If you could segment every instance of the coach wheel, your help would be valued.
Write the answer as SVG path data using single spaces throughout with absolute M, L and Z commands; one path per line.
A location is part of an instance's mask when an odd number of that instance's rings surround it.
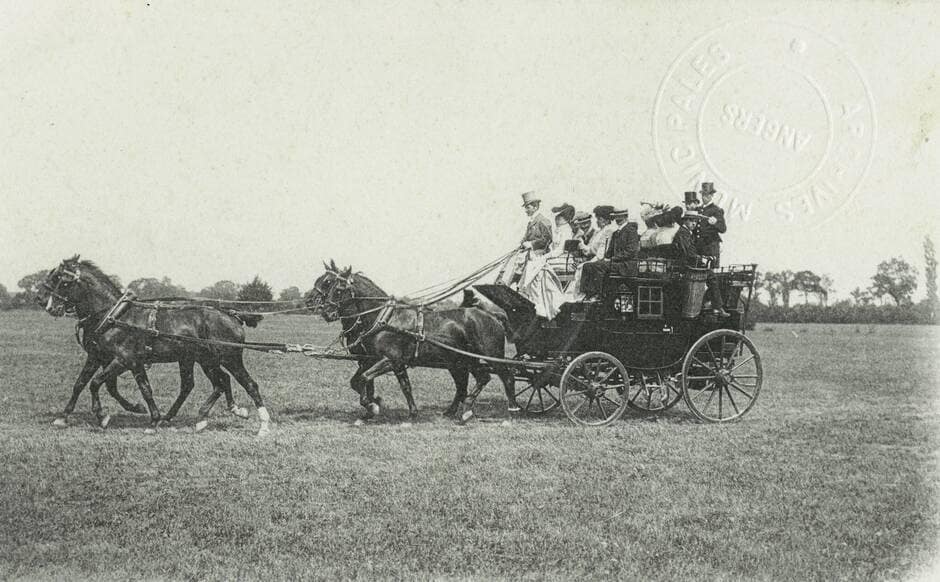
M 655 413 L 667 410 L 679 402 L 682 398 L 682 391 L 680 383 L 668 373 L 668 369 L 650 370 L 644 370 L 628 369 L 630 381 L 627 390 L 627 404 L 631 409 L 644 413 Z
M 685 357 L 681 377 L 684 400 L 694 415 L 702 420 L 710 422 L 726 422 L 739 418 L 749 411 L 756 402 L 762 383 L 762 367 L 760 357 L 753 343 L 742 332 L 720 329 L 704 335 L 695 342 Z
M 617 358 L 604 352 L 589 352 L 580 355 L 569 363 L 563 374 L 560 383 L 562 407 L 569 419 L 576 424 L 595 426 L 607 425 L 621 417 L 627 406 L 627 391 L 628 377 L 627 370 Z
M 535 379 L 517 376 L 513 385 L 514 399 L 517 407 L 527 414 L 540 415 L 550 411 L 558 406 L 559 402 L 556 388 L 537 376 Z

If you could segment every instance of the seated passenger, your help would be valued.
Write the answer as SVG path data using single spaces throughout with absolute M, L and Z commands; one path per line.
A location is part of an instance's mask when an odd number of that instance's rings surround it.
M 581 261 L 575 273 L 573 281 L 569 286 L 568 290 L 571 301 L 581 301 L 584 297 L 581 287 L 584 265 L 588 262 L 594 262 L 602 260 L 610 238 L 618 228 L 612 221 L 611 213 L 614 211 L 614 207 L 609 205 L 600 205 L 593 208 L 599 230 L 592 237 L 589 242 L 580 242 L 579 247 Z
M 575 228 L 574 236 L 573 238 L 586 245 L 590 243 L 591 240 L 597 231 L 592 225 L 591 215 L 589 213 L 582 211 L 577 211 L 573 221 Z
M 628 210 L 620 209 L 610 213 L 617 224 L 617 230 L 612 234 L 603 259 L 599 261 L 586 263 L 583 268 L 581 283 L 581 289 L 587 298 L 595 297 L 600 294 L 604 278 L 610 274 L 617 274 L 624 275 L 628 274 L 629 262 L 636 259 L 639 251 L 639 236 L 636 223 L 628 221 Z

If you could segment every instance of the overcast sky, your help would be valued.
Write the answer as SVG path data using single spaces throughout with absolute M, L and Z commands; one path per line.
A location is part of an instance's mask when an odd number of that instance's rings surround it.
M 293 284 L 308 289 L 328 258 L 356 267 L 390 292 L 402 293 L 465 273 L 517 245 L 526 224 L 519 194 L 536 189 L 548 207 L 566 201 L 581 209 L 608 202 L 638 211 L 640 200 L 682 200 L 670 156 L 683 157 L 662 130 L 695 55 L 705 54 L 727 73 L 695 104 L 687 121 L 707 152 L 719 187 L 752 212 L 730 213 L 723 262 L 756 262 L 768 270 L 807 268 L 833 276 L 839 296 L 867 283 L 880 260 L 902 255 L 923 271 L 922 240 L 928 233 L 940 244 L 938 122 L 940 45 L 936 22 L 940 9 L 928 3 L 794 3 L 494 2 L 295 2 L 152 2 L 4 2 L 0 19 L 0 282 L 13 291 L 19 278 L 78 252 L 128 282 L 141 276 L 166 276 L 194 291 L 225 278 L 242 283 L 258 273 L 277 290 Z M 797 199 L 776 190 L 827 170 L 848 142 L 841 100 L 858 102 L 865 128 L 850 144 L 858 153 L 833 200 L 811 214 L 780 210 Z M 735 131 L 733 118 L 747 108 L 762 115 Z M 773 133 L 774 122 L 796 131 L 790 143 Z M 781 50 L 778 42 L 798 27 L 806 31 Z

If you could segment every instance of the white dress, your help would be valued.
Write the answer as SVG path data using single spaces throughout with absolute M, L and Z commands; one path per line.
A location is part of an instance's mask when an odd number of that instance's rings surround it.
M 552 267 L 553 263 L 563 258 L 565 241 L 571 239 L 573 235 L 570 225 L 564 224 L 553 231 L 553 240 L 548 253 L 537 257 L 530 257 L 521 278 L 518 289 L 519 293 L 534 303 L 537 314 L 552 320 L 558 313 L 562 304 L 570 300 L 569 296 L 565 292 L 562 284 Z

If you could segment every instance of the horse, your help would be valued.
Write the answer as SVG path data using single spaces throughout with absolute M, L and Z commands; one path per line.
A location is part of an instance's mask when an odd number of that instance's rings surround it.
M 98 371 L 93 367 L 89 388 L 94 396 L 102 384 L 128 370 L 132 372 L 151 417 L 150 431 L 157 428 L 163 419 L 155 402 L 145 366 L 152 363 L 179 362 L 181 377 L 180 393 L 166 418 L 171 418 L 186 399 L 194 384 L 192 369 L 198 362 L 214 387 L 213 393 L 200 409 L 196 430 L 202 430 L 207 424 L 206 418 L 212 406 L 221 394 L 232 389 L 227 371 L 242 385 L 256 406 L 260 422 L 259 436 L 270 432 L 270 417 L 264 405 L 258 386 L 243 365 L 243 348 L 211 342 L 244 343 L 243 325 L 256 326 L 261 315 L 243 314 L 239 316 L 209 306 L 186 304 L 163 307 L 127 299 L 118 286 L 91 261 L 81 260 L 77 255 L 63 261 L 47 275 L 44 286 L 48 291 L 46 311 L 55 317 L 71 311 L 86 328 L 86 341 L 94 343 Z
M 86 360 L 72 389 L 72 395 L 67 404 L 62 415 L 53 421 L 53 425 L 64 428 L 68 426 L 68 416 L 73 412 L 79 397 L 97 370 L 107 365 L 106 356 L 99 348 L 96 342 L 91 339 L 93 330 L 99 322 L 92 322 L 86 318 L 76 324 L 76 341 L 86 352 Z M 217 367 L 209 377 L 214 387 L 221 386 L 226 399 L 229 412 L 241 418 L 248 418 L 248 410 L 237 405 L 232 395 L 230 379 L 226 373 Z M 145 406 L 140 403 L 132 404 L 119 393 L 117 386 L 117 376 L 110 376 L 105 382 L 108 392 L 124 410 L 137 414 L 143 414 L 148 412 Z M 177 399 L 167 415 L 163 416 L 163 422 L 170 422 L 179 408 L 183 403 L 189 391 L 190 379 L 192 375 L 192 366 L 187 369 L 181 364 L 180 372 L 181 382 L 181 389 Z M 107 428 L 111 420 L 110 415 L 104 414 L 97 389 L 92 391 L 92 409 L 101 428 Z M 49 295 L 52 289 L 44 284 L 40 287 L 35 300 L 44 307 L 48 305 Z M 53 313 L 56 317 L 65 313 Z
M 505 332 L 499 319 L 481 309 L 465 308 L 431 311 L 397 302 L 362 273 L 353 273 L 351 267 L 340 270 L 332 259 L 306 296 L 306 306 L 329 322 L 341 320 L 342 334 L 350 353 L 361 356 L 358 368 L 350 380 L 350 386 L 360 397 L 360 404 L 365 410 L 364 418 L 371 418 L 381 411 L 381 400 L 374 395 L 374 378 L 390 371 L 394 373 L 408 405 L 410 417 L 414 418 L 417 414 L 407 367 L 446 368 L 453 378 L 456 388 L 454 399 L 444 412 L 444 416 L 456 416 L 462 403 L 466 407 L 459 420 L 466 422 L 473 415 L 472 408 L 476 398 L 491 378 L 486 366 L 478 359 L 438 346 L 436 342 L 467 352 L 493 358 L 504 358 Z M 512 412 L 513 376 L 506 366 L 490 365 L 501 379 Z M 468 398 L 467 388 L 470 373 L 477 383 Z M 432 341 L 419 341 L 422 334 Z

